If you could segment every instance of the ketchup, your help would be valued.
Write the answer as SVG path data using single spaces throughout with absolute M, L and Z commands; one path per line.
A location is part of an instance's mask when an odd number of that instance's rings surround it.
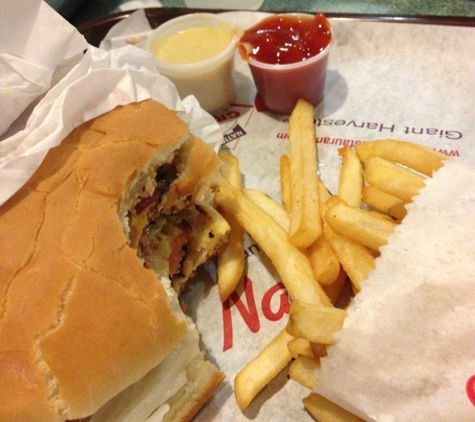
M 288 64 L 303 61 L 316 55 L 325 49 L 331 42 L 331 35 L 330 26 L 324 14 L 320 13 L 311 18 L 288 15 L 274 15 L 263 20 L 246 31 L 241 38 L 239 44 L 239 50 L 242 57 L 246 60 L 252 59 L 269 64 Z

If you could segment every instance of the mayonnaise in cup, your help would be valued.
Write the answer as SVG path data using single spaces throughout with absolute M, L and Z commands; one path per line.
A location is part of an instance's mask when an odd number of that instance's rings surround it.
M 229 23 L 213 14 L 203 13 L 194 13 L 173 19 L 161 25 L 152 32 L 149 40 L 148 47 L 155 57 L 158 71 L 173 82 L 182 98 L 191 95 L 195 96 L 203 109 L 211 113 L 217 113 L 223 110 L 231 103 L 235 96 L 234 69 L 234 58 L 239 30 Z

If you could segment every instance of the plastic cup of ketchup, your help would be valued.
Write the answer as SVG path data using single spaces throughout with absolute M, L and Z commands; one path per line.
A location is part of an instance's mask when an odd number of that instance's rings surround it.
M 236 43 L 242 31 L 229 23 L 213 14 L 203 13 L 194 13 L 172 19 L 161 25 L 152 32 L 148 41 L 148 48 L 154 55 L 158 71 L 174 83 L 181 98 L 191 95 L 195 96 L 202 108 L 211 113 L 217 113 L 224 109 L 231 103 L 235 96 L 234 73 L 234 60 L 236 48 Z
M 323 99 L 328 59 L 333 37 L 330 25 L 326 18 L 323 14 L 312 15 L 299 13 L 286 13 L 269 16 L 254 26 L 245 31 L 238 44 L 239 51 L 243 59 L 247 60 L 257 91 L 255 103 L 256 107 L 261 112 L 267 110 L 277 114 L 290 114 L 300 98 L 304 99 L 316 106 Z

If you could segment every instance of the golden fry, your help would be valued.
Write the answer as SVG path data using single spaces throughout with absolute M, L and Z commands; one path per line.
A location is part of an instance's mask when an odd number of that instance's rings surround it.
M 313 417 L 320 422 L 363 422 L 365 421 L 351 413 L 325 398 L 315 393 L 312 393 L 302 400 L 303 403 L 306 408 Z
M 317 180 L 318 190 L 319 202 L 320 206 L 330 199 L 331 195 L 324 184 L 319 177 Z
M 291 354 L 293 358 L 295 358 L 300 355 L 308 356 L 309 357 L 314 358 L 314 355 L 309 341 L 303 338 L 294 338 L 288 343 L 288 347 Z
M 327 240 L 322 232 L 318 239 L 314 243 L 308 247 L 307 252 L 313 271 L 315 279 L 322 285 L 329 285 L 333 283 L 338 276 L 340 269 L 340 264 L 330 247 Z M 326 224 L 323 218 L 324 213 L 322 211 L 323 205 L 332 197 L 319 177 L 317 180 L 319 201 L 321 205 L 320 208 L 320 213 L 322 225 Z
M 225 179 L 216 191 L 215 198 L 217 205 L 226 211 L 234 215 L 241 226 L 249 233 L 271 260 L 282 280 L 292 300 L 299 300 L 314 304 L 331 305 L 330 301 L 319 284 L 314 279 L 311 266 L 306 256 L 288 241 L 288 236 L 285 230 L 281 228 L 275 220 L 256 205 L 244 194 L 230 185 Z
M 298 355 L 295 359 L 291 364 L 289 368 L 289 378 L 297 382 L 303 386 L 311 390 L 316 386 L 317 382 L 315 375 L 315 371 L 320 368 L 320 364 L 312 357 L 302 355 Z
M 338 196 L 348 204 L 349 206 L 359 208 L 361 200 L 361 193 L 363 186 L 363 178 L 362 163 L 354 151 L 350 147 L 345 147 L 338 150 L 339 155 L 344 159 L 341 167 L 339 181 Z
M 239 166 L 239 162 L 237 157 L 232 154 L 228 152 L 220 151 L 218 154 L 222 162 L 222 167 L 221 165 L 220 172 L 221 176 L 230 182 L 232 186 L 240 189 L 242 185 L 242 178 Z
M 310 344 L 313 354 L 314 359 L 317 360 L 327 355 L 327 345 L 322 344 L 318 343 L 310 343 Z
M 427 176 L 432 176 L 433 171 L 438 169 L 443 166 L 443 161 L 448 157 L 428 147 L 418 144 L 408 142 L 393 140 L 380 140 L 357 144 L 355 147 L 356 152 L 361 161 L 365 162 L 369 157 L 373 156 L 382 158 L 392 162 L 401 164 Z
M 233 215 L 223 210 L 221 213 L 228 222 L 231 228 L 230 236 L 227 245 L 217 254 L 217 282 L 220 299 L 222 301 L 226 300 L 230 294 L 234 291 L 241 278 L 244 271 L 244 231 Z M 238 160 L 236 157 L 228 153 L 220 152 L 219 155 L 223 163 L 221 170 L 221 175 L 233 185 L 237 189 L 241 189 L 241 175 Z
M 291 208 L 290 180 L 290 164 L 288 155 L 283 154 L 280 159 L 280 182 L 281 188 L 282 204 L 284 208 L 287 212 L 290 212 Z
M 407 214 L 406 205 L 405 203 L 401 201 L 389 207 L 387 212 L 389 216 L 390 216 L 394 219 L 399 222 L 403 220 Z
M 259 190 L 255 189 L 243 189 L 243 192 L 258 206 L 264 211 L 272 217 L 286 232 L 288 232 L 289 222 L 290 220 L 288 212 L 275 200 L 265 193 Z
M 333 252 L 325 236 L 321 235 L 308 249 L 308 255 L 312 268 L 315 279 L 323 286 L 331 285 L 337 279 L 340 272 L 340 264 L 337 258 Z
M 237 403 L 241 410 L 246 409 L 258 393 L 274 378 L 291 361 L 292 357 L 287 345 L 292 338 L 284 328 L 268 345 L 237 374 L 234 380 L 234 390 Z
M 362 202 L 379 211 L 387 214 L 398 222 L 402 221 L 402 220 L 405 215 L 405 202 L 373 185 L 368 185 L 363 188 L 362 195 Z
M 417 194 L 420 189 L 425 186 L 425 179 L 424 177 L 398 165 L 384 159 L 377 157 L 369 157 L 364 162 L 365 176 L 366 184 L 373 185 L 405 202 L 410 202 L 413 196 Z
M 338 276 L 332 284 L 322 286 L 327 295 L 330 299 L 333 305 L 335 304 L 344 288 L 348 278 L 347 274 L 339 262 L 340 270 Z
M 389 218 L 385 218 L 383 215 L 348 206 L 346 203 L 337 197 L 333 197 L 329 202 L 330 204 L 325 214 L 325 221 L 331 228 L 334 232 L 354 240 L 374 250 L 379 250 L 379 248 L 387 243 L 387 238 L 393 231 L 397 224 Z
M 328 227 L 325 230 L 325 234 L 328 239 L 332 249 L 351 281 L 354 289 L 357 293 L 361 288 L 361 283 L 366 279 L 369 272 L 375 267 L 374 262 L 374 257 L 370 250 L 360 243 L 349 238 L 335 233 Z
M 346 311 L 341 309 L 319 305 L 311 305 L 307 303 L 303 303 L 298 301 L 293 301 L 290 306 L 289 320 L 287 326 L 287 332 L 295 337 L 302 337 L 313 343 L 330 344 L 334 344 L 334 334 L 341 330 L 346 315 Z
M 299 99 L 289 119 L 289 140 L 290 150 L 289 154 L 290 166 L 290 180 L 291 184 L 290 191 L 291 203 L 289 237 L 292 244 L 301 248 L 305 248 L 311 245 L 320 235 L 322 231 L 320 217 L 318 212 L 319 204 L 317 174 L 317 152 L 315 138 L 314 115 L 314 108 L 310 103 Z
M 225 211 L 222 211 L 221 214 L 228 222 L 231 228 L 230 234 L 226 246 L 219 251 L 217 258 L 217 283 L 220 300 L 224 302 L 235 289 L 242 277 L 244 270 L 245 263 L 244 254 L 244 231 L 240 225 L 236 221 L 233 216 Z

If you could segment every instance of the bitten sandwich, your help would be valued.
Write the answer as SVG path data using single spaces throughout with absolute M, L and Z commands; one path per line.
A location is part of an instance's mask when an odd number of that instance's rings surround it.
M 224 375 L 205 359 L 199 348 L 199 336 L 193 323 L 181 310 L 177 297 L 200 265 L 210 259 L 226 241 L 230 227 L 212 206 L 212 188 L 218 181 L 219 158 L 212 148 L 194 136 L 176 114 L 157 102 L 147 101 L 119 107 L 78 127 L 57 147 L 49 151 L 43 163 L 26 185 L 0 208 L 0 380 L 1 390 L 0 421 L 52 422 L 87 418 L 94 421 L 190 420 L 224 380 Z

